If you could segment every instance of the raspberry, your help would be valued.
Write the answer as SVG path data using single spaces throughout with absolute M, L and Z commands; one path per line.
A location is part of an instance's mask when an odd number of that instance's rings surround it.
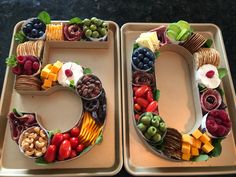
M 17 60 L 18 63 L 23 65 L 25 63 L 26 59 L 26 57 L 24 56 L 19 56 L 18 55 Z
M 36 60 L 35 62 L 33 62 L 32 66 L 33 70 L 37 71 L 39 68 L 39 64 Z
M 72 70 L 68 69 L 65 70 L 65 74 L 67 77 L 71 77 L 73 74 Z
M 226 135 L 227 133 L 227 131 L 225 127 L 221 125 L 219 125 L 217 129 L 216 134 L 217 136 L 222 137 Z
M 18 65 L 12 68 L 12 72 L 17 75 L 23 74 L 22 73 L 22 68 Z
M 211 70 L 206 73 L 206 77 L 211 78 L 214 76 L 215 72 L 212 70 Z
M 27 60 L 24 64 L 24 70 L 28 71 L 32 69 L 32 61 L 31 60 Z

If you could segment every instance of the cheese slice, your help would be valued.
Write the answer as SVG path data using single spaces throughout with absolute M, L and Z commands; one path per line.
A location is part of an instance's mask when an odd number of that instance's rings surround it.
M 148 48 L 153 52 L 155 52 L 155 49 L 150 39 L 148 38 L 139 38 L 137 39 L 136 40 L 136 44 L 137 42 L 140 46 Z

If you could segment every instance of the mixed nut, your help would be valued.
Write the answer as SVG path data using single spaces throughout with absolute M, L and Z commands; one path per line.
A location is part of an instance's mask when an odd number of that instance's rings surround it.
M 19 144 L 20 148 L 26 156 L 35 157 L 35 158 L 40 157 L 46 153 L 48 144 L 48 137 L 45 131 L 39 127 L 37 125 L 36 127 L 32 127 L 24 131 L 21 135 L 19 140 Z

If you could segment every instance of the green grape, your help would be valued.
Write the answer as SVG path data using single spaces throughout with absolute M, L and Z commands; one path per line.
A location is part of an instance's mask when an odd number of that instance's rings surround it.
M 88 38 L 91 37 L 92 33 L 93 32 L 89 29 L 88 28 L 85 32 L 85 36 Z
M 90 26 L 91 22 L 88 18 L 87 18 L 83 20 L 83 24 L 86 26 Z
M 92 34 L 93 39 L 94 38 L 98 38 L 99 36 L 99 32 L 97 31 L 93 31 Z

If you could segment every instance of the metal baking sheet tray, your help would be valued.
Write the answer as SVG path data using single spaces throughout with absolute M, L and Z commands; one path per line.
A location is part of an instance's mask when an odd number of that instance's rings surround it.
M 236 173 L 236 147 L 235 142 L 236 134 L 236 123 L 235 119 L 236 114 L 235 99 L 235 93 L 222 37 L 220 29 L 215 24 L 191 24 L 192 28 L 206 37 L 213 39 L 213 47 L 218 50 L 221 56 L 221 67 L 225 67 L 229 72 L 227 76 L 223 80 L 223 88 L 225 92 L 226 103 L 228 106 L 228 111 L 233 124 L 232 133 L 223 142 L 223 150 L 220 157 L 212 158 L 206 162 L 179 162 L 167 160 L 158 156 L 147 146 L 142 141 L 135 130 L 133 122 L 133 117 L 131 75 L 131 58 L 133 45 L 136 39 L 142 32 L 146 32 L 161 25 L 168 25 L 157 23 L 127 23 L 121 27 L 121 48 L 123 89 L 122 87 L 123 97 L 123 128 L 124 150 L 124 165 L 128 172 L 134 175 L 180 175 L 223 174 Z M 183 133 L 189 132 L 195 125 L 199 123 L 199 103 L 197 102 L 196 93 L 198 90 L 193 88 L 194 82 L 192 79 L 193 68 L 188 63 L 186 59 L 190 57 L 178 46 L 171 45 L 161 48 L 161 54 L 155 63 L 157 87 L 160 89 L 159 111 L 169 126 L 177 129 Z
M 7 122 L 7 114 L 14 107 L 27 112 L 37 112 L 41 117 L 42 123 L 48 130 L 58 128 L 63 125 L 62 129 L 67 130 L 72 127 L 80 115 L 78 109 L 81 103 L 75 93 L 68 90 L 59 89 L 58 91 L 52 91 L 52 93 L 44 94 L 33 93 L 29 94 L 25 93 L 20 94 L 14 90 L 14 76 L 9 68 L 7 68 L 5 77 L 0 106 L 0 175 L 5 176 L 32 176 L 36 175 L 47 176 L 77 176 L 106 175 L 114 175 L 119 172 L 123 164 L 122 151 L 122 139 L 121 135 L 122 131 L 121 90 L 120 65 L 120 43 L 119 28 L 116 23 L 109 21 L 109 28 L 108 41 L 99 43 L 97 42 L 86 42 L 82 41 L 72 42 L 63 41 L 57 42 L 46 41 L 44 52 L 43 64 L 56 62 L 56 60 L 67 61 L 78 61 L 82 66 L 91 68 L 94 74 L 100 78 L 107 95 L 107 114 L 106 123 L 103 135 L 103 142 L 99 145 L 94 146 L 89 152 L 76 159 L 65 162 L 61 162 L 44 166 L 37 165 L 30 159 L 24 156 L 19 150 L 16 144 L 11 140 L 9 126 Z M 15 54 L 16 50 L 16 44 L 12 38 L 12 41 L 9 55 Z M 13 36 L 19 30 L 22 23 L 21 21 L 15 26 Z M 55 21 L 53 23 L 63 22 L 61 21 Z

